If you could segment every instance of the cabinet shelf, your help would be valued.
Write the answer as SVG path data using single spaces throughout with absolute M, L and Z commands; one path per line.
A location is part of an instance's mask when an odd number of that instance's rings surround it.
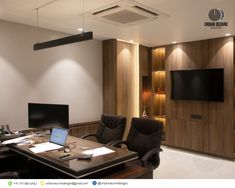
M 166 91 L 165 84 L 166 80 L 165 61 L 165 48 L 157 48 L 153 50 L 152 51 L 152 81 L 153 101 L 153 111 L 154 119 L 158 120 L 162 122 L 163 122 L 163 134 L 162 143 L 166 143 L 166 129 L 165 131 L 166 118 L 165 105 Z
M 164 92 L 154 92 L 155 95 L 164 95 L 165 97 L 166 93 Z M 235 108 L 234 109 L 235 111 Z
M 166 119 L 166 115 L 155 115 L 154 118 L 157 119 Z

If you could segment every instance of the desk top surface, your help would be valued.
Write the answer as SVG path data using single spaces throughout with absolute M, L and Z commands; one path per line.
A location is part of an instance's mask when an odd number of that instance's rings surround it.
M 102 144 L 95 142 L 70 136 L 67 137 L 67 143 L 71 149 L 71 152 L 82 153 L 86 147 L 86 150 L 102 147 L 106 147 L 116 152 L 107 154 L 94 157 L 90 160 L 80 160 L 74 159 L 65 161 L 61 161 L 59 158 L 50 156 L 52 151 L 40 153 L 35 154 L 28 149 L 33 146 L 25 145 L 20 146 L 16 145 L 8 145 L 9 148 L 21 154 L 31 158 L 37 161 L 53 168 L 69 175 L 75 178 L 80 178 L 99 171 L 133 160 L 137 158 L 138 154 L 135 152 L 129 151 L 125 149 L 121 149 L 119 148 L 106 146 Z M 35 144 L 44 142 L 48 141 L 48 136 L 41 137 L 34 137 Z

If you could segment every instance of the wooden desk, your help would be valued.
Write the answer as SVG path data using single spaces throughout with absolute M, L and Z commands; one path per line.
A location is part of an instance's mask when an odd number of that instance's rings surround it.
M 118 167 L 118 170 L 125 168 L 124 163 L 137 159 L 138 157 L 137 153 L 123 149 L 118 148 L 114 147 L 107 147 L 109 148 L 115 151 L 115 152 L 108 154 L 94 157 L 90 160 L 79 160 L 75 159 L 67 161 L 62 161 L 54 157 L 48 155 L 49 152 L 45 152 L 36 154 L 32 153 L 29 149 L 30 146 L 26 145 L 22 146 L 12 145 L 7 145 L 7 147 L 16 152 L 38 162 L 63 173 L 67 175 L 72 178 L 88 178 L 92 176 L 92 174 L 101 174 L 107 169 L 116 169 L 113 167 Z M 99 148 L 97 147 L 102 147 L 105 145 L 98 143 L 94 142 L 70 136 L 69 136 L 67 140 L 67 144 L 69 144 L 73 152 L 82 153 L 82 147 L 88 147 L 88 149 Z M 36 143 L 40 143 L 48 141 L 48 137 L 36 137 L 32 139 L 34 139 Z M 106 175 L 102 176 L 105 177 Z

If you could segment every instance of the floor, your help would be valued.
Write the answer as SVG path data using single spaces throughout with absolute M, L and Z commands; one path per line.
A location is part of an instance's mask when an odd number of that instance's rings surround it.
M 207 155 L 199 154 L 182 150 L 175 149 L 167 147 L 162 147 L 164 151 L 160 154 L 161 161 L 160 165 L 154 172 L 154 178 L 163 179 L 235 179 L 235 161 L 228 160 L 220 158 Z

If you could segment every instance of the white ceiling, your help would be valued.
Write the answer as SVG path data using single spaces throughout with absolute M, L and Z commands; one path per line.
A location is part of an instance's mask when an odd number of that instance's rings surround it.
M 138 2 L 169 15 L 169 17 L 158 19 L 140 24 L 129 26 L 116 25 L 85 16 L 85 31 L 94 31 L 94 38 L 101 39 L 117 38 L 124 40 L 132 40 L 135 42 L 149 46 L 156 46 L 170 43 L 173 41 L 182 42 L 212 38 L 223 36 L 228 33 L 235 35 L 235 13 L 234 9 L 235 5 L 235 0 L 135 0 Z M 82 12 L 83 14 L 82 4 L 83 0 L 0 0 L 0 19 L 35 26 L 36 24 L 36 8 L 42 6 L 39 10 L 39 23 L 40 27 L 72 34 L 78 33 L 77 28 L 82 27 Z M 208 27 L 204 27 L 204 22 L 209 21 L 208 14 L 209 10 L 213 8 L 218 8 L 223 10 L 225 15 L 223 21 L 228 22 L 228 27 L 223 27 L 220 29 L 212 29 Z M 89 12 L 117 1 L 118 0 L 85 0 L 85 13 Z

